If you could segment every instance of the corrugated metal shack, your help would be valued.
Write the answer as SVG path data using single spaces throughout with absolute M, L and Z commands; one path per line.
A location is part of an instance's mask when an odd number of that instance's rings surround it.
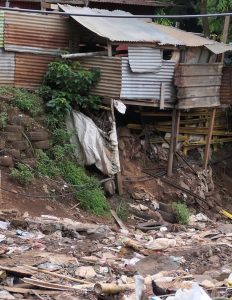
M 48 63 L 50 62 L 60 55 L 62 51 L 71 51 L 73 46 L 72 39 L 73 34 L 70 20 L 68 18 L 57 16 L 43 15 L 9 12 L 0 12 L 0 66 L 1 70 L 0 79 L 0 85 L 13 85 L 17 87 L 31 88 L 32 89 L 37 88 L 42 82 L 43 77 L 46 71 Z
M 227 136 L 231 142 L 231 132 L 226 132 L 227 129 L 220 124 L 215 125 L 220 130 L 214 131 L 214 120 L 221 114 L 216 114 L 215 107 L 220 107 L 220 91 L 223 65 L 221 57 L 223 53 L 232 50 L 231 46 L 171 27 L 164 26 L 142 20 L 123 18 L 113 18 L 114 14 L 125 16 L 130 14 L 122 11 L 111 11 L 75 7 L 67 5 L 59 5 L 63 11 L 71 13 L 109 15 L 96 18 L 81 16 L 71 16 L 77 22 L 80 35 L 80 42 L 86 43 L 89 39 L 102 46 L 102 50 L 107 50 L 108 54 L 88 53 L 84 51 L 75 55 L 66 55 L 65 58 L 75 58 L 79 60 L 84 68 L 97 67 L 101 70 L 100 83 L 92 90 L 93 94 L 101 96 L 108 102 L 113 99 L 119 99 L 128 105 L 139 105 L 141 117 L 158 117 L 160 111 L 154 111 L 155 107 L 162 109 L 173 108 L 172 113 L 165 114 L 171 116 L 172 121 L 165 121 L 159 128 L 160 132 L 171 133 L 170 147 L 168 165 L 168 175 L 172 174 L 173 159 L 179 136 L 188 147 L 196 147 L 200 145 L 206 145 L 205 150 L 204 167 L 207 168 L 209 156 L 210 145 L 221 141 L 225 142 Z M 201 135 L 200 141 L 191 143 L 188 138 L 192 134 Z M 195 110 L 195 118 L 185 113 L 181 116 L 181 110 Z M 153 107 L 150 112 L 143 112 L 141 108 L 146 106 Z M 196 111 L 196 109 L 203 109 L 203 111 Z
M 99 84 L 91 93 L 108 98 L 112 97 L 121 99 L 130 104 L 140 104 L 167 108 L 175 106 L 180 109 L 215 107 L 220 105 L 220 90 L 222 71 L 222 64 L 219 59 L 219 55 L 227 51 L 231 51 L 232 47 L 212 40 L 171 27 L 164 26 L 135 19 L 119 18 L 112 18 L 115 14 L 125 16 L 130 14 L 122 11 L 110 11 L 86 8 L 75 7 L 68 5 L 60 5 L 61 9 L 69 13 L 109 15 L 109 17 L 95 18 L 80 16 L 72 16 L 78 24 L 77 28 L 81 32 L 85 31 L 88 36 L 97 43 L 108 45 L 108 56 L 82 57 L 80 61 L 84 67 L 96 67 L 100 68 L 102 76 Z M 124 44 L 126 52 L 121 56 L 117 55 L 117 47 Z M 167 59 L 167 51 L 172 52 Z

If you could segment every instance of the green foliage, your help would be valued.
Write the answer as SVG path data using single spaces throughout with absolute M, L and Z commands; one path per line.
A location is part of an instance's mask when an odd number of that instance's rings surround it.
M 176 202 L 174 203 L 173 204 L 173 208 L 175 211 L 177 220 L 180 224 L 187 225 L 188 225 L 190 216 L 190 213 L 188 208 L 186 204 L 181 202 Z
M 17 88 L 11 87 L 1 87 L 0 90 L 0 94 L 7 96 L 9 96 L 11 104 L 18 107 L 21 110 L 26 113 L 28 113 L 34 117 L 42 113 L 43 111 L 41 100 L 37 94 L 28 91 L 24 89 Z
M 50 159 L 48 155 L 41 150 L 38 150 L 36 153 L 36 169 L 35 167 L 36 172 L 40 177 L 40 175 L 47 176 L 52 178 L 56 178 L 60 176 L 61 174 L 60 170 L 56 164 L 52 159 Z
M 1 129 L 5 127 L 6 127 L 8 120 L 8 116 L 7 112 L 4 111 L 0 113 L 0 127 Z
M 163 18 L 157 18 L 159 19 L 155 19 L 155 23 L 156 23 L 167 26 L 173 26 L 174 24 L 174 23 L 171 19 Z M 159 15 L 165 15 L 165 13 L 163 9 L 161 9 L 157 11 L 156 14 Z
M 22 185 L 24 185 L 24 186 L 29 184 L 33 181 L 34 177 L 33 173 L 29 167 L 23 164 L 19 163 L 17 164 L 17 168 L 12 168 L 10 174 L 10 178 L 11 178 Z
M 97 83 L 100 77 L 100 73 L 98 69 L 85 70 L 81 68 L 80 64 L 76 63 L 60 61 L 56 61 L 49 64 L 47 73 L 45 74 L 43 86 L 39 90 L 39 94 L 47 103 L 47 107 L 50 113 L 54 115 L 58 119 L 63 119 L 66 114 L 71 110 L 72 106 L 77 105 L 84 108 L 87 107 L 93 108 L 97 108 L 100 102 L 98 97 L 89 96 L 90 89 Z
M 81 205 L 82 208 L 97 215 L 103 215 L 108 213 L 109 207 L 103 192 L 97 180 L 93 177 L 89 177 L 85 172 L 83 168 L 71 161 L 67 161 L 61 164 L 62 175 L 67 182 L 73 185 L 79 186 L 79 188 L 77 187 L 77 191 L 76 196 Z
M 127 221 L 127 220 L 129 216 L 128 205 L 124 202 L 120 202 L 120 203 L 117 208 L 116 211 L 117 214 L 119 218 L 123 221 Z

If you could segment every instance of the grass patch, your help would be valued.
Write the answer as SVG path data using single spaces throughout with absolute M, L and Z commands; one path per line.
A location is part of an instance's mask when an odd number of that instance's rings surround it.
M 56 166 L 56 162 L 49 158 L 49 157 L 46 153 L 41 150 L 37 150 L 36 155 L 36 165 L 35 170 L 38 175 L 41 176 L 41 175 L 46 176 L 53 178 L 59 177 L 61 174 L 61 172 L 58 166 Z
M 76 196 L 80 203 L 82 208 L 97 215 L 103 215 L 108 214 L 109 210 L 109 206 L 105 197 L 103 191 L 99 185 L 98 181 L 93 177 L 88 176 L 85 172 L 83 168 L 71 161 L 67 161 L 63 163 L 61 168 L 62 170 L 64 179 L 70 184 L 79 186 L 79 189 L 77 186 L 77 191 Z
M 19 163 L 17 164 L 17 168 L 12 168 L 10 174 L 10 178 L 22 185 L 25 186 L 29 184 L 34 180 L 34 176 L 33 173 L 29 167 L 23 164 Z
M 0 87 L 0 93 L 1 95 L 9 97 L 10 101 L 10 104 L 17 107 L 22 111 L 29 114 L 34 117 L 42 113 L 43 111 L 43 106 L 40 97 L 36 94 L 28 91 L 24 89 L 11 87 Z
M 188 208 L 186 204 L 181 202 L 176 202 L 174 203 L 173 204 L 173 208 L 175 212 L 177 220 L 180 224 L 187 225 L 188 225 L 190 216 L 190 213 Z
M 119 218 L 123 221 L 127 221 L 127 220 L 129 216 L 128 206 L 127 203 L 126 203 L 122 201 L 121 201 L 119 205 L 117 207 L 116 212 Z

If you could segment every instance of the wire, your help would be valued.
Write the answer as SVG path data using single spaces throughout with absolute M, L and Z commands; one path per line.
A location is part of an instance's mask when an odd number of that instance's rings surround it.
M 9 11 L 25 13 L 31 13 L 40 14 L 51 15 L 72 16 L 88 17 L 99 18 L 112 18 L 117 19 L 115 18 L 126 19 L 151 18 L 158 19 L 162 18 L 163 19 L 187 19 L 192 18 L 211 17 L 217 17 L 232 16 L 232 12 L 220 13 L 199 14 L 187 15 L 120 15 L 94 14 L 96 15 L 90 14 L 86 14 L 66 12 L 50 11 L 35 10 L 29 9 L 11 8 L 5 7 L 1 7 L 0 10 L 3 11 Z

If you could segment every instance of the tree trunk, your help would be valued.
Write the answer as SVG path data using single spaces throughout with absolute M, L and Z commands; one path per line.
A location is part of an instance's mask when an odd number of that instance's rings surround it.
M 203 30 L 205 37 L 209 37 L 210 36 L 210 32 L 209 27 L 208 17 L 203 17 L 202 20 L 203 26 Z M 200 10 L 201 14 L 207 14 L 207 0 L 201 0 L 200 5 Z

